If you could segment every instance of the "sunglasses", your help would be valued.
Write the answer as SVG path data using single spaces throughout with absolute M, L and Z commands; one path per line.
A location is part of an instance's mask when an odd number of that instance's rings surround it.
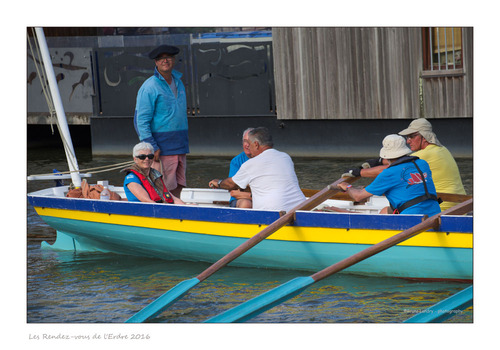
M 146 158 L 151 159 L 155 158 L 154 157 L 154 154 L 151 154 L 145 155 L 146 154 L 142 154 L 135 157 L 141 160 L 145 160 Z
M 410 135 L 407 135 L 406 137 L 407 141 L 409 139 L 414 139 L 421 134 L 418 132 L 414 133 Z

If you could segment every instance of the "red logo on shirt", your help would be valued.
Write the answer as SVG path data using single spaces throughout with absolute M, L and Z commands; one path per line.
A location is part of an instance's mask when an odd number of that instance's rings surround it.
M 423 183 L 421 175 L 418 173 L 412 173 L 411 172 L 410 177 L 408 180 L 408 184 L 410 185 L 421 184 Z M 428 177 L 427 176 L 426 172 L 425 174 L 424 172 L 424 178 Z

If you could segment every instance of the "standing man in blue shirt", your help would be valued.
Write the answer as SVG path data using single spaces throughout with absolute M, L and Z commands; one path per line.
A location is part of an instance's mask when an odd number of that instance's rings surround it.
M 175 196 L 179 198 L 182 188 L 186 187 L 186 155 L 189 151 L 186 91 L 181 79 L 181 73 L 173 69 L 175 62 L 175 57 L 180 51 L 176 46 L 162 45 L 150 52 L 148 57 L 155 61 L 155 69 L 154 74 L 144 82 L 138 92 L 134 117 L 134 126 L 141 142 L 149 142 L 154 148 L 154 161 L 152 167 L 162 172 L 167 189 Z

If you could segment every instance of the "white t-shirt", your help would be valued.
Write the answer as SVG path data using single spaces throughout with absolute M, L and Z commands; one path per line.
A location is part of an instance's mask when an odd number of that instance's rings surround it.
M 246 161 L 232 178 L 232 179 L 240 188 L 244 189 L 249 185 L 252 192 L 253 208 L 264 210 L 282 210 L 289 211 L 297 205 L 306 200 L 299 186 L 298 180 L 294 170 L 294 166 L 293 162 L 288 154 L 272 149 L 268 149 L 257 156 Z

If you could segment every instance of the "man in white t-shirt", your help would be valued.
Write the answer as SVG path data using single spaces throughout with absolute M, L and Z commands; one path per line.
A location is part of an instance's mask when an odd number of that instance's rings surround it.
M 248 185 L 251 189 L 253 204 L 253 209 L 268 210 L 283 210 L 288 211 L 306 200 L 300 188 L 297 177 L 294 170 L 294 165 L 289 155 L 273 148 L 273 141 L 268 129 L 264 127 L 260 127 L 254 129 L 248 133 L 251 157 L 247 162 L 243 163 L 238 171 L 233 177 L 220 180 L 216 179 L 210 181 L 209 186 L 213 188 L 221 188 L 230 190 L 238 188 L 245 189 Z

